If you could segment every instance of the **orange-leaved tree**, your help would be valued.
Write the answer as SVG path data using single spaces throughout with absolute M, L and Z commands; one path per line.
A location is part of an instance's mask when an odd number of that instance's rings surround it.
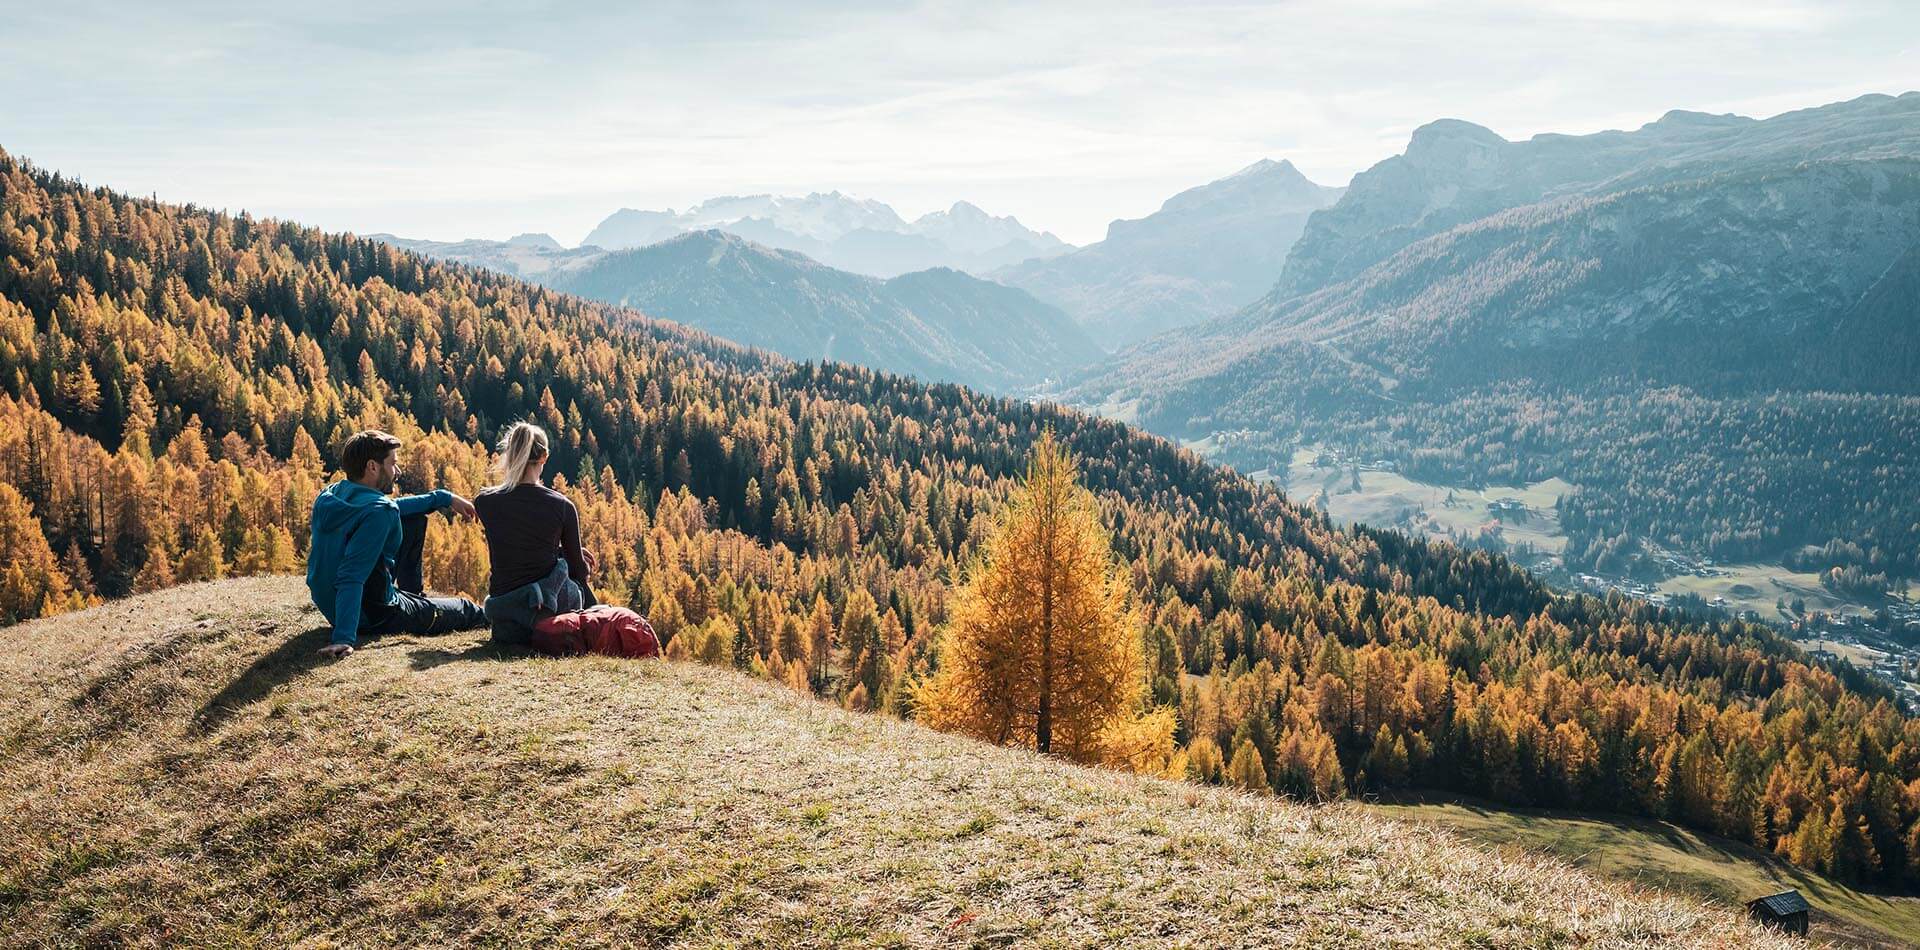
M 1114 567 L 1109 538 L 1091 494 L 1077 484 L 1075 462 L 1047 429 L 1030 452 L 1025 483 L 1001 515 L 980 559 L 955 595 L 936 671 L 915 697 L 919 719 L 937 728 L 1088 762 L 1164 771 L 1172 752 L 1173 717 L 1164 710 L 1143 711 L 1145 680 L 1139 623 L 1128 605 L 1128 581 Z

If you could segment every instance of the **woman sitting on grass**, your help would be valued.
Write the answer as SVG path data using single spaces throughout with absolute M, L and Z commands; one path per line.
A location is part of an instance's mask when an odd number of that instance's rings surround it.
M 532 641 L 534 625 L 547 617 L 593 605 L 595 601 L 586 584 L 595 565 L 591 554 L 580 547 L 577 509 L 567 497 L 540 483 L 550 444 L 545 430 L 533 423 L 521 422 L 510 425 L 500 439 L 495 467 L 500 483 L 479 493 L 473 501 L 488 543 L 490 566 L 489 596 L 483 606 L 496 644 L 526 646 Z

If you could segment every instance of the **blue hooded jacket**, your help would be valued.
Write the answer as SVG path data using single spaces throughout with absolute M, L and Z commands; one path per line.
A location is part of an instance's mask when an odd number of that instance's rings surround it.
M 329 486 L 317 496 L 312 510 L 307 582 L 314 603 L 333 626 L 332 644 L 356 645 L 365 587 L 377 566 L 384 563 L 384 603 L 393 604 L 395 596 L 392 580 L 394 563 L 402 538 L 401 518 L 449 508 L 454 495 L 445 489 L 422 494 L 395 498 L 345 478 Z

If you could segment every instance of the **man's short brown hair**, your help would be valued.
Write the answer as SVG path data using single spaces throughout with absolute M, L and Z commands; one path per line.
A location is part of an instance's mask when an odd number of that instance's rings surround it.
M 341 466 L 344 475 L 349 479 L 357 480 L 364 476 L 367 464 L 385 459 L 389 453 L 401 447 L 403 443 L 399 438 L 380 430 L 366 430 L 350 436 L 343 447 Z

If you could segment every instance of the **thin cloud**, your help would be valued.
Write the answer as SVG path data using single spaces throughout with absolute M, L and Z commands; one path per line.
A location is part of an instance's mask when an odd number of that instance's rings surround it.
M 1374 1 L 1342 4 L 932 3 L 912 7 L 737 3 L 460 5 L 350 2 L 286 9 L 226 4 L 94 4 L 79 10 L 24 9 L 0 41 L 0 87 L 27 92 L 0 98 L 0 147 L 105 186 L 290 217 L 329 227 L 445 238 L 544 231 L 575 241 L 615 207 L 682 207 L 720 192 L 835 190 L 885 200 L 909 217 L 964 199 L 1079 243 L 1099 239 L 1110 219 L 1148 214 L 1170 195 L 1267 157 L 1290 159 L 1316 180 L 1335 185 L 1401 148 L 1414 127 L 1443 116 L 1479 122 L 1507 137 L 1636 127 L 1675 107 L 1763 115 L 1902 87 L 1920 14 L 1908 4 L 1791 2 L 1453 3 Z

